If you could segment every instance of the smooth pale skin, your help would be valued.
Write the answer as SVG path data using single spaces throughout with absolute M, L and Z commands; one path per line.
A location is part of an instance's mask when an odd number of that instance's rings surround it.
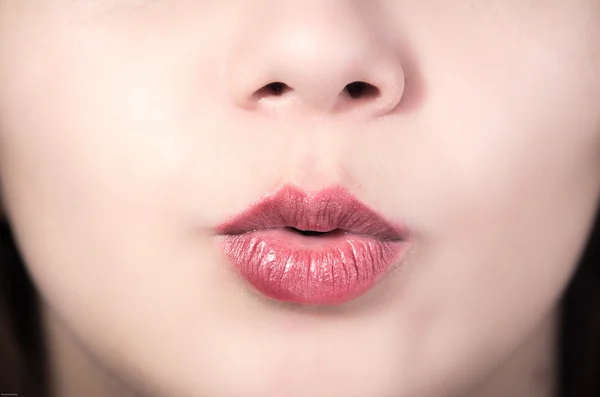
M 554 387 L 556 320 L 561 295 L 574 271 L 589 232 L 600 195 L 600 0 L 363 0 L 0 0 L 0 175 L 4 207 L 29 270 L 41 294 L 57 396 L 326 397 L 552 396 Z M 410 225 L 415 233 L 409 258 L 374 290 L 341 307 L 304 307 L 275 303 L 257 294 L 237 277 L 215 245 L 214 226 L 285 183 L 313 191 L 339 184 L 390 219 Z M 344 85 L 356 81 L 371 83 L 381 93 L 353 100 L 344 95 Z M 280 97 L 258 89 L 277 80 L 291 87 Z

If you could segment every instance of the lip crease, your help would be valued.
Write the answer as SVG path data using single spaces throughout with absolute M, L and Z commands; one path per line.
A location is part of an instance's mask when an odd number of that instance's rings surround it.
M 355 299 L 376 286 L 394 264 L 399 263 L 406 252 L 411 232 L 405 227 L 389 221 L 359 200 L 342 187 L 333 187 L 314 193 L 307 193 L 293 186 L 286 186 L 252 205 L 245 211 L 217 226 L 216 233 L 220 236 L 218 247 L 236 269 L 239 275 L 265 296 L 280 301 L 311 305 L 338 305 Z

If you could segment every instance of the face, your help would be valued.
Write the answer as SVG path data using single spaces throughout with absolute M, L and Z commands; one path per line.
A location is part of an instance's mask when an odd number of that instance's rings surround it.
M 574 269 L 590 228 L 600 191 L 600 6 L 599 0 L 371 1 L 265 0 L 141 1 L 0 0 L 0 172 L 4 207 L 29 270 L 49 311 L 92 357 L 134 389 L 158 396 L 433 396 L 462 394 L 490 374 L 554 308 Z M 245 281 L 219 247 L 219 225 L 285 185 L 309 192 L 340 188 L 388 220 L 405 225 L 412 231 L 406 254 L 370 290 L 337 304 L 305 305 L 273 300 Z

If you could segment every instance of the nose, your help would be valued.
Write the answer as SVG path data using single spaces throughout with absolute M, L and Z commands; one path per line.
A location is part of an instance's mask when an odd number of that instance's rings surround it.
M 235 45 L 230 49 L 225 74 L 228 96 L 237 106 L 246 110 L 273 110 L 292 107 L 302 107 L 326 113 L 359 112 L 368 118 L 389 114 L 399 106 L 404 93 L 405 77 L 399 50 L 388 38 L 383 21 L 359 8 L 355 0 L 274 0 L 252 3 L 256 6 L 247 11 L 253 18 L 240 18 L 246 22 L 236 28 Z

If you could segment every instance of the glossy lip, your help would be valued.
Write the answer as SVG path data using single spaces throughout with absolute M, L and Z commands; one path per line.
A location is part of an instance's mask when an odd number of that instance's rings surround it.
M 218 226 L 216 230 L 220 236 L 219 247 L 241 276 L 265 296 L 281 301 L 312 305 L 333 305 L 345 303 L 360 296 L 377 284 L 394 264 L 406 253 L 410 232 L 404 227 L 393 224 L 361 202 L 341 186 L 310 194 L 292 186 L 287 186 L 256 203 L 247 210 Z M 327 233 L 318 237 L 302 235 L 299 231 L 307 231 Z

